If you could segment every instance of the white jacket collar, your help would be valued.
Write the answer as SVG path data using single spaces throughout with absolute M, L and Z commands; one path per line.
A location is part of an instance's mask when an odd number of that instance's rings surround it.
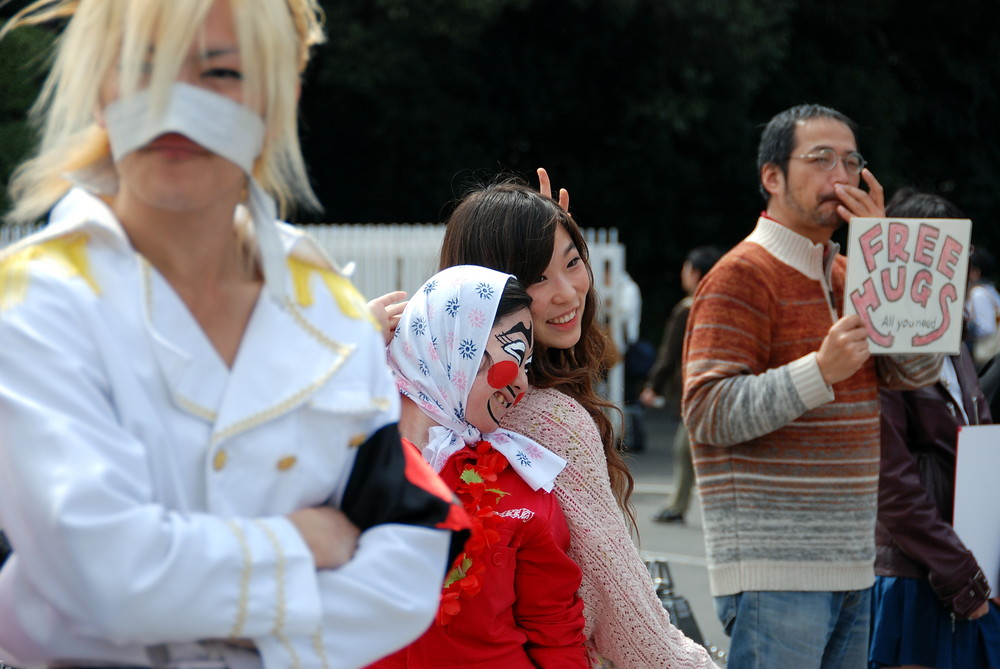
M 99 235 L 106 241 L 112 241 L 117 250 L 132 249 L 127 233 L 115 215 L 102 199 L 85 188 L 75 186 L 55 205 L 50 215 L 48 224 L 38 233 L 25 239 L 31 243 L 54 238 L 76 230 Z M 275 221 L 274 225 L 278 228 L 285 254 L 298 258 L 312 265 L 331 270 L 343 276 L 343 271 L 314 240 L 298 229 Z
M 298 303 L 290 272 L 279 300 L 262 292 L 242 339 L 238 356 L 230 370 L 221 363 L 175 295 L 171 295 L 163 278 L 157 279 L 147 261 L 135 252 L 123 227 L 104 202 L 84 189 L 72 189 L 54 208 L 48 226 L 25 242 L 34 243 L 81 231 L 118 256 L 133 260 L 121 266 L 135 268 L 140 285 L 124 299 L 137 295 L 142 302 L 140 309 L 156 357 L 172 398 L 180 408 L 213 424 L 213 439 L 218 442 L 311 398 L 353 356 L 360 333 L 357 324 L 370 318 L 365 303 L 345 278 L 329 284 L 335 300 L 320 300 L 313 306 Z M 307 264 L 299 279 L 314 291 L 326 290 L 324 281 L 314 275 L 316 271 L 328 270 L 332 275 L 341 275 L 313 240 L 290 226 L 272 222 L 285 250 L 294 250 L 294 256 Z M 131 274 L 106 278 L 127 283 Z M 345 404 L 342 397 L 333 404 Z

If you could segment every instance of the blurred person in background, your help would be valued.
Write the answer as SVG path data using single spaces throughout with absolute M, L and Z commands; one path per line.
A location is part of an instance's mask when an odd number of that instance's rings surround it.
M 974 247 L 969 258 L 969 288 L 965 306 L 966 316 L 967 340 L 975 362 L 980 367 L 984 366 L 988 361 L 1000 352 L 1000 296 L 994 283 L 994 277 L 996 264 L 994 256 L 988 249 L 981 247 Z
M 680 418 L 681 413 L 682 377 L 682 358 L 685 332 L 692 299 L 698 284 L 721 256 L 721 252 L 713 246 L 701 246 L 690 250 L 681 268 L 681 286 L 686 296 L 676 304 L 668 318 L 656 359 L 639 399 L 646 407 L 658 407 L 667 405 L 678 419 L 673 441 L 674 475 L 675 479 L 674 490 L 665 508 L 654 515 L 653 520 L 662 523 L 683 523 L 694 484 L 694 473 L 687 430 Z

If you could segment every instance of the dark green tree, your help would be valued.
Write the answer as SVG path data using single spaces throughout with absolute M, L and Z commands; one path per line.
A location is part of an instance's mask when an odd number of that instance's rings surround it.
M 720 189 L 726 189 L 726 203 L 743 202 L 751 212 L 756 205 L 752 171 L 754 123 L 748 113 L 751 102 L 774 75 L 787 41 L 781 38 L 761 40 L 759 34 L 786 35 L 790 2 L 615 0 L 543 0 L 404 3 L 356 0 L 328 4 L 330 40 L 309 72 L 304 95 L 307 157 L 329 220 L 441 220 L 472 177 L 510 169 L 532 179 L 535 166 L 548 166 L 558 185 L 571 187 L 572 208 L 583 226 L 617 226 L 629 247 L 630 267 L 647 289 L 650 304 L 666 300 L 676 281 L 676 271 L 689 245 L 728 236 L 730 215 L 720 204 Z
M 42 77 L 45 55 L 51 43 L 51 37 L 46 31 L 34 28 L 27 28 L 13 32 L 0 42 L 0 117 L 0 183 L 5 186 L 17 165 L 25 159 L 34 145 L 35 135 L 33 127 L 28 120 L 28 110 L 37 95 Z M 8 191 L 3 187 L 0 191 L 0 214 L 10 207 Z
M 688 248 L 700 244 L 732 245 L 748 234 L 762 205 L 757 190 L 755 153 L 761 127 L 774 113 L 800 102 L 818 102 L 838 108 L 860 122 L 860 147 L 889 194 L 907 184 L 949 196 L 975 220 L 974 241 L 1000 251 L 1000 233 L 992 223 L 1000 214 L 996 183 L 1000 174 L 1000 31 L 1000 3 L 990 0 L 931 5 L 893 0 L 843 0 L 835 4 L 784 0 L 329 0 L 326 4 L 329 43 L 319 48 L 304 82 L 301 115 L 306 159 L 326 212 L 301 221 L 441 221 L 471 181 L 505 169 L 532 180 L 535 167 L 548 166 L 556 185 L 570 188 L 572 212 L 584 227 L 617 227 L 628 249 L 628 269 L 643 289 L 649 335 L 655 336 L 669 307 L 680 295 L 678 268 Z M 24 115 L 37 87 L 45 31 L 17 31 L 0 43 L 0 177 L 5 181 L 32 141 Z

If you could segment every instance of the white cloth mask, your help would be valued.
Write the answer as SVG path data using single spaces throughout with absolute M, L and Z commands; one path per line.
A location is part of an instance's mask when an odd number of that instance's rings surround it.
M 282 245 L 275 223 L 277 208 L 273 199 L 252 176 L 254 163 L 263 149 L 266 123 L 255 111 L 226 97 L 189 84 L 176 82 L 171 86 L 168 102 L 159 114 L 153 110 L 151 92 L 147 89 L 112 102 L 105 110 L 105 121 L 114 162 L 118 163 L 125 156 L 167 133 L 178 133 L 239 167 L 248 177 L 248 209 L 252 220 L 266 285 L 272 296 L 281 301 L 285 291 L 287 273 Z M 87 170 L 77 175 L 71 175 L 78 183 L 98 192 L 117 192 L 117 179 L 97 170 Z
M 249 175 L 252 171 L 254 162 L 263 149 L 265 125 L 261 117 L 251 109 L 228 98 L 189 84 L 177 82 L 172 85 L 169 100 L 161 113 L 155 115 L 152 106 L 152 93 L 147 89 L 110 103 L 104 112 L 114 161 L 119 162 L 125 155 L 146 145 L 161 135 L 172 132 L 181 134 L 213 153 L 232 162 Z

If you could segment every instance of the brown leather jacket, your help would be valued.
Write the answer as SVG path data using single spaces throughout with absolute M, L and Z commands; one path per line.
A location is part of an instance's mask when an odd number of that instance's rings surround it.
M 956 617 L 965 618 L 989 598 L 989 589 L 974 556 L 962 543 L 952 528 L 957 431 L 966 422 L 953 397 L 940 381 L 930 386 L 912 391 L 880 391 L 882 444 L 875 570 L 878 575 L 928 579 L 939 599 Z M 951 357 L 962 389 L 963 404 L 971 424 L 992 423 L 989 408 L 978 383 L 973 361 L 963 345 L 962 355 Z

